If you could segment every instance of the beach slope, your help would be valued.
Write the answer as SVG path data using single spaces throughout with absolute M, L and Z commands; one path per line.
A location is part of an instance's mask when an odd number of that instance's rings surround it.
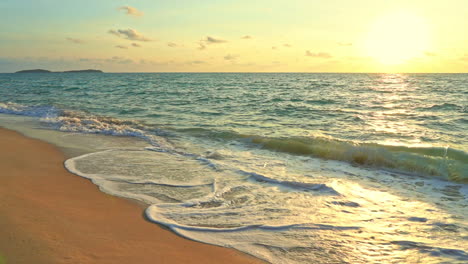
M 64 156 L 55 146 L 33 139 L 27 138 L 16 132 L 0 128 L 0 262 L 11 263 L 110 263 L 114 264 L 125 263 L 261 263 L 261 261 L 231 249 L 208 245 L 184 239 L 157 225 L 146 221 L 143 214 L 144 208 L 135 202 L 108 195 L 99 191 L 93 183 L 68 172 L 63 167 Z

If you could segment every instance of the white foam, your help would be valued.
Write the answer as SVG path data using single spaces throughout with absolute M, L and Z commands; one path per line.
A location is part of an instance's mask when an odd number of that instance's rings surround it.
M 0 102 L 0 113 L 7 114 L 20 115 L 34 117 L 56 117 L 58 116 L 60 111 L 54 107 L 50 106 L 27 106 L 10 102 L 8 102 L 4 103 Z

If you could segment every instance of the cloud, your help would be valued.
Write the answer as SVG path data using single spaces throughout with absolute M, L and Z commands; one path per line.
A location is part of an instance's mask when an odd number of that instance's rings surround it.
M 205 40 L 204 38 L 204 42 L 208 44 L 214 44 L 225 43 L 228 41 L 221 39 L 216 38 L 209 36 L 207 36 Z
M 140 59 L 139 62 L 140 65 L 157 66 L 166 66 L 173 65 L 174 63 L 174 61 L 156 61 L 145 59 Z
M 200 60 L 195 60 L 187 62 L 189 64 L 193 65 L 193 64 L 197 65 L 201 64 L 205 64 L 207 62 Z
M 432 57 L 433 56 L 437 56 L 437 54 L 433 52 L 426 51 L 425 50 L 424 55 Z
M 179 46 L 177 44 L 172 42 L 168 42 L 167 45 L 168 46 L 172 48 Z
M 81 44 L 85 43 L 83 40 L 75 38 L 67 37 L 66 40 L 68 40 L 70 42 L 77 44 Z
M 125 64 L 129 64 L 133 63 L 133 60 L 122 57 L 116 56 L 111 57 L 113 58 L 106 59 L 103 61 L 110 63 Z
M 285 44 L 283 44 L 283 46 L 289 48 L 293 46 L 287 43 Z
M 139 17 L 144 15 L 144 13 L 133 7 L 129 6 L 121 6 L 123 7 L 119 7 L 118 10 L 123 10 L 125 11 L 127 15 Z
M 114 47 L 121 49 L 128 49 L 128 47 L 123 45 L 117 45 Z
M 121 38 L 122 38 L 135 41 L 142 41 L 144 42 L 153 41 L 149 38 L 144 36 L 144 35 L 133 29 L 130 28 L 128 29 L 109 30 L 108 33 L 111 34 L 112 34 Z
M 331 54 L 324 52 L 319 52 L 317 53 L 311 52 L 308 50 L 307 49 L 305 56 L 313 57 L 318 58 L 331 58 L 332 56 Z
M 199 45 L 198 49 L 201 50 L 205 50 L 206 49 L 206 45 L 201 41 L 197 44 Z
M 256 66 L 257 64 L 253 62 L 248 62 L 246 63 L 237 63 L 236 66 L 247 67 Z
M 253 37 L 249 35 L 244 35 L 246 36 L 241 37 L 241 39 L 252 39 Z
M 217 38 L 209 36 L 207 36 L 207 37 L 203 39 L 198 42 L 199 47 L 197 48 L 200 50 L 205 50 L 207 47 L 207 45 L 215 44 L 219 44 L 229 42 L 226 40 Z
M 134 47 L 141 47 L 141 45 L 137 43 L 132 43 L 130 44 Z
M 346 42 L 338 42 L 338 44 L 337 42 L 338 46 L 352 46 L 353 44 L 354 43 Z
M 225 56 L 224 55 L 224 60 L 229 60 L 231 61 L 236 59 L 240 56 L 239 55 L 235 55 L 229 54 Z

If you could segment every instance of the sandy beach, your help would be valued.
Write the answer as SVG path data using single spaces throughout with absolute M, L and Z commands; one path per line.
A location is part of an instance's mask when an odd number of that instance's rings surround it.
M 143 207 L 134 202 L 102 193 L 93 183 L 66 171 L 63 166 L 64 156 L 55 146 L 33 139 L 27 138 L 13 131 L 0 128 L 0 263 L 37 263 L 193 263 L 261 263 L 261 261 L 231 249 L 208 245 L 184 239 L 167 230 L 145 220 Z

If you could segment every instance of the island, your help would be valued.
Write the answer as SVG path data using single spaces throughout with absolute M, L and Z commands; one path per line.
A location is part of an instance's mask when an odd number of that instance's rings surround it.
M 34 69 L 30 70 L 23 70 L 15 72 L 16 73 L 103 73 L 103 71 L 99 70 L 92 69 L 82 70 L 72 70 L 68 71 L 56 72 L 51 71 L 42 69 Z
M 47 70 L 41 69 L 34 69 L 30 70 L 23 70 L 15 72 L 16 73 L 50 73 L 52 72 Z

